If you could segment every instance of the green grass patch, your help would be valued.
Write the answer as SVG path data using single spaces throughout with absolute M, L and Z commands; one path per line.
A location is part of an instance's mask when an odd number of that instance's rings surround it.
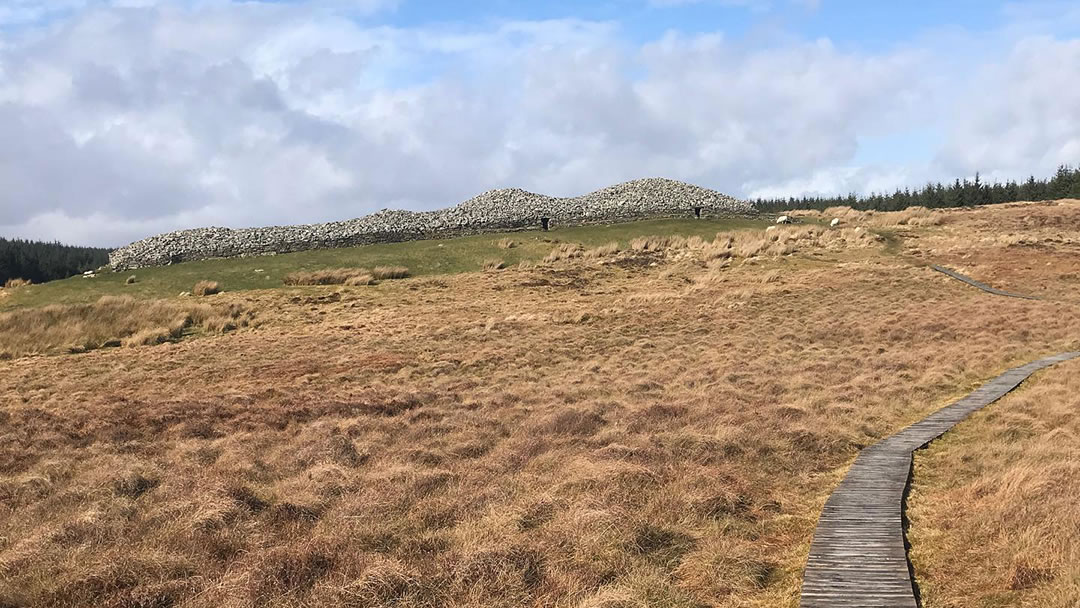
M 99 275 L 91 279 L 77 277 L 19 288 L 0 300 L 0 311 L 58 303 L 67 304 L 92 302 L 104 295 L 130 295 L 137 298 L 176 297 L 180 292 L 191 291 L 196 282 L 203 280 L 217 281 L 226 292 L 283 287 L 283 276 L 291 272 L 347 267 L 406 266 L 412 276 L 419 276 L 481 271 L 486 261 L 500 259 L 508 266 L 524 260 L 541 261 L 558 242 L 575 242 L 589 248 L 617 240 L 624 248 L 633 238 L 650 235 L 695 235 L 710 239 L 719 231 L 764 228 L 769 221 L 734 217 L 719 219 L 672 219 L 650 220 L 619 224 L 566 227 L 545 232 L 535 231 L 496 233 L 442 240 L 413 241 L 336 249 L 314 250 L 280 255 L 208 260 Z M 517 245 L 508 249 L 499 246 L 500 239 L 512 239 Z M 136 283 L 125 284 L 130 275 L 136 275 Z

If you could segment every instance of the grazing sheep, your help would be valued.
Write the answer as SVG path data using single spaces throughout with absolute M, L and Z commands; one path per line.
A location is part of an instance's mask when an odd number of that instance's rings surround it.
M 793 223 L 793 218 L 787 215 L 784 215 L 777 218 L 776 224 L 789 224 Z
M 840 219 L 838 218 L 834 218 L 830 223 L 831 228 L 832 227 L 837 227 L 840 223 Z

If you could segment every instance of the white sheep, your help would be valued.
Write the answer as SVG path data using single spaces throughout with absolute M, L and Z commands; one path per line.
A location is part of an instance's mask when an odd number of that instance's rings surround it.
M 793 223 L 793 219 L 787 215 L 782 215 L 776 220 L 776 224 L 789 224 Z
M 840 219 L 838 218 L 834 218 L 830 223 L 830 227 L 835 227 L 839 225 L 840 223 Z

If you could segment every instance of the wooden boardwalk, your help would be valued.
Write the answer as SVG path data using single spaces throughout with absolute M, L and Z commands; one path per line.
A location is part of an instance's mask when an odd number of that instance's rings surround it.
M 1018 294 L 994 288 L 950 269 L 935 264 L 930 266 L 934 270 L 940 272 L 987 292 L 997 295 L 1032 300 L 1039 300 L 1040 298 L 1033 296 Z
M 846 476 L 827 501 L 817 524 L 803 578 L 800 606 L 804 608 L 843 607 L 918 608 L 907 556 L 903 525 L 903 504 L 912 466 L 912 452 L 926 445 L 972 413 L 1002 397 L 1038 370 L 1080 356 L 1080 352 L 1069 352 L 1046 358 L 1009 370 L 963 398 L 860 452 Z

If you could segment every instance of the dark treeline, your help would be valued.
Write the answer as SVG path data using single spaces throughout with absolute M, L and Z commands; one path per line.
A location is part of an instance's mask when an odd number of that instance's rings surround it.
M 981 205 L 1020 201 L 1037 201 L 1064 198 L 1080 198 L 1080 167 L 1074 169 L 1062 164 L 1052 178 L 1039 180 L 1033 176 L 1023 182 L 1010 181 L 1005 183 L 984 184 L 977 173 L 974 180 L 960 179 L 949 185 L 938 183 L 929 184 L 917 190 L 898 190 L 891 194 L 872 194 L 868 196 L 849 195 L 832 197 L 810 197 L 779 199 L 758 199 L 750 201 L 760 211 L 780 211 L 792 209 L 823 209 L 834 206 L 849 206 L 858 210 L 896 211 L 912 206 L 923 206 L 929 208 L 943 208 Z
M 63 245 L 57 242 L 52 243 L 0 238 L 0 287 L 9 279 L 17 278 L 26 279 L 38 283 L 69 277 L 81 273 L 86 270 L 96 269 L 108 263 L 108 249 L 71 246 Z

